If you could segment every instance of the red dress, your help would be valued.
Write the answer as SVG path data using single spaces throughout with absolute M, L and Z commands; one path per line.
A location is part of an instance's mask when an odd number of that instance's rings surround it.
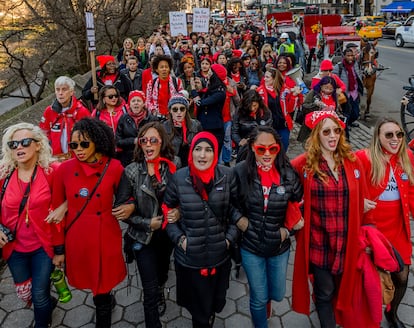
M 112 214 L 113 199 L 124 168 L 119 161 L 112 159 L 106 172 L 97 190 L 81 215 L 65 234 L 65 250 L 66 270 L 69 283 L 79 289 L 91 289 L 94 295 L 107 293 L 126 277 L 126 269 L 122 251 L 122 236 L 121 229 L 117 220 Z M 98 163 L 92 164 L 81 162 L 74 158 L 62 163 L 57 172 L 54 185 L 53 204 L 57 206 L 66 200 L 68 201 L 68 210 L 64 224 L 69 225 L 84 203 L 87 195 L 91 192 L 96 184 L 108 158 L 104 157 Z
M 360 150 L 355 154 L 360 158 L 365 170 L 366 178 L 369 188 L 369 199 L 377 202 L 377 207 L 367 213 L 375 223 L 377 227 L 387 238 L 397 250 L 403 258 L 405 264 L 410 265 L 412 252 L 410 223 L 409 216 L 414 213 L 414 186 L 410 184 L 407 174 L 403 170 L 401 166 L 397 163 L 397 157 L 393 156 L 387 165 L 383 181 L 378 187 L 371 184 L 371 162 L 368 154 L 368 150 Z M 401 199 L 392 201 L 382 201 L 377 199 L 384 191 L 388 184 L 391 166 L 393 167 L 395 181 L 398 187 L 398 191 Z M 408 155 L 414 166 L 414 157 L 409 150 Z

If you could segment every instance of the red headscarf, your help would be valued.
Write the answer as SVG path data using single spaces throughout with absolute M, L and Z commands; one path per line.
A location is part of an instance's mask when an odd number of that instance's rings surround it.
M 204 131 L 197 134 L 193 139 L 190 148 L 188 159 L 188 164 L 193 183 L 196 190 L 201 195 L 204 200 L 208 200 L 208 194 L 206 190 L 204 185 L 209 184 L 214 178 L 214 172 L 218 162 L 218 142 L 215 136 L 208 132 Z M 201 171 L 196 168 L 193 161 L 193 151 L 196 146 L 203 141 L 209 143 L 213 147 L 214 157 L 212 164 L 208 169 Z

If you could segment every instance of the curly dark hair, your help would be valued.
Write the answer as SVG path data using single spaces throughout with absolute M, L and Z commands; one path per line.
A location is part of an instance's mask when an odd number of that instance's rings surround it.
M 316 94 L 320 94 L 321 90 L 321 87 L 324 85 L 331 84 L 333 88 L 333 91 L 332 96 L 336 103 L 337 99 L 336 91 L 337 87 L 337 84 L 334 78 L 330 76 L 325 76 L 320 79 L 320 80 L 314 87 L 313 89 L 315 93 Z
M 239 110 L 239 115 L 241 118 L 245 118 L 250 116 L 250 112 L 251 106 L 253 102 L 257 102 L 259 105 L 259 109 L 261 109 L 265 112 L 269 111 L 268 110 L 268 109 L 263 100 L 263 99 L 256 90 L 248 89 L 250 90 L 245 91 L 243 95 L 241 106 Z
M 75 123 L 71 133 L 71 139 L 75 132 L 79 132 L 82 137 L 91 141 L 95 144 L 95 152 L 111 158 L 115 158 L 115 143 L 114 134 L 112 130 L 108 125 L 96 118 L 87 117 L 82 119 Z
M 168 64 L 170 69 L 174 68 L 173 67 L 173 62 L 171 57 L 166 55 L 158 55 L 160 56 L 155 56 L 151 63 L 152 71 L 154 71 L 155 72 L 159 65 L 161 61 L 166 61 Z
M 247 77 L 247 74 L 241 58 L 237 57 L 231 57 L 227 63 L 227 74 L 230 78 L 233 66 L 237 64 L 240 64 L 240 68 L 239 71 L 241 76 L 246 77 Z
M 265 133 L 271 134 L 274 138 L 276 142 L 280 147 L 280 151 L 276 156 L 275 162 L 275 166 L 281 177 L 283 182 L 286 175 L 286 169 L 292 166 L 291 165 L 283 147 L 280 136 L 277 133 L 272 127 L 259 125 L 254 129 L 249 136 L 248 149 L 246 161 L 248 168 L 248 176 L 253 178 L 248 180 L 252 182 L 254 181 L 253 177 L 257 177 L 257 167 L 255 155 L 254 151 L 252 150 L 253 146 L 257 139 L 260 134 Z
M 144 136 L 147 131 L 151 128 L 156 129 L 159 134 L 161 138 L 162 142 L 160 152 L 160 156 L 166 158 L 170 160 L 174 160 L 175 155 L 173 147 L 166 131 L 164 127 L 161 123 L 157 121 L 153 121 L 146 124 L 142 126 L 139 130 L 138 135 L 138 139 Z M 141 146 L 137 144 L 134 151 L 134 162 L 145 162 L 145 156 Z

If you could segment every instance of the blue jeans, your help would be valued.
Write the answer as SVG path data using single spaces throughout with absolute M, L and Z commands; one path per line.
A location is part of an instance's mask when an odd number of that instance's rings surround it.
M 290 130 L 287 128 L 283 129 L 277 129 L 276 131 L 280 137 L 281 139 L 282 144 L 285 152 L 287 152 L 289 144 Z
M 53 269 L 52 259 L 47 255 L 43 248 L 40 248 L 32 252 L 25 253 L 14 251 L 13 252 L 7 262 L 15 283 L 22 283 L 32 278 L 32 299 L 34 310 L 35 328 L 46 328 L 51 318 L 52 310 L 50 291 L 50 275 Z
M 232 150 L 232 146 L 231 131 L 232 121 L 227 121 L 229 122 L 224 123 L 224 138 L 223 147 L 221 152 L 220 161 L 221 164 L 226 163 L 230 163 L 231 159 Z
M 241 247 L 242 265 L 246 273 L 249 285 L 250 293 L 250 310 L 253 323 L 255 328 L 264 328 L 268 327 L 267 322 L 266 309 L 266 305 L 269 300 L 281 301 L 285 295 L 286 289 L 286 279 L 288 262 L 290 251 L 289 250 L 277 256 L 267 258 L 258 256 L 242 248 Z

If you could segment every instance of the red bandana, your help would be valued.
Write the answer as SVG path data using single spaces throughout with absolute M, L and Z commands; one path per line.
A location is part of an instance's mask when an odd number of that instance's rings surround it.
M 168 166 L 171 173 L 174 174 L 176 171 L 176 167 L 174 163 L 168 159 L 159 156 L 159 157 L 156 158 L 152 160 L 147 160 L 147 163 L 153 163 L 154 165 L 154 169 L 155 175 L 159 183 L 160 182 L 162 181 L 160 171 L 160 164 L 161 162 L 165 162 Z

